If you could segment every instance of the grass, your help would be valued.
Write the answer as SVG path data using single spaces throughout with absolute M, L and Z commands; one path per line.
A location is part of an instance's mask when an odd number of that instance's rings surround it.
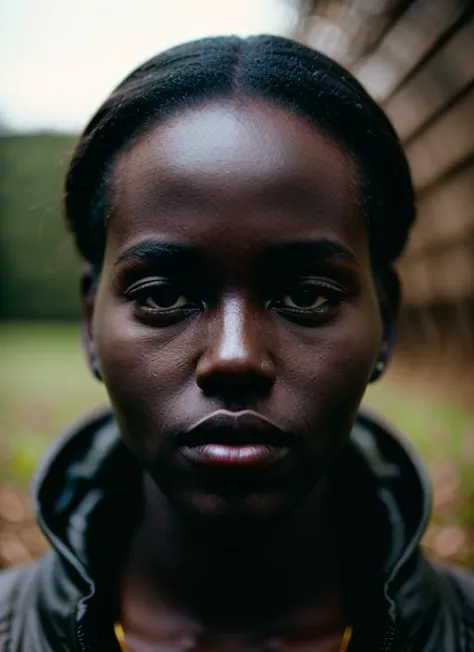
M 369 388 L 364 401 L 375 408 L 412 441 L 427 463 L 431 465 L 452 456 L 460 461 L 463 457 L 470 426 L 471 418 L 467 411 L 451 399 L 440 397 L 438 393 L 425 392 L 420 386 L 404 385 L 395 374 Z
M 39 459 L 53 439 L 66 425 L 89 409 L 104 402 L 107 398 L 103 386 L 93 379 L 86 366 L 81 352 L 79 328 L 69 324 L 15 323 L 0 326 L 0 415 L 0 450 L 3 454 L 2 477 L 15 482 L 27 482 L 35 469 Z
M 41 456 L 56 435 L 83 412 L 106 401 L 106 395 L 103 386 L 93 379 L 85 364 L 81 351 L 79 328 L 72 324 L 9 323 L 0 325 L 0 458 L 2 462 L 0 479 L 22 486 L 28 483 Z M 435 485 L 435 508 L 433 527 L 445 549 L 438 556 L 453 557 L 474 565 L 474 513 L 474 434 L 471 415 L 453 401 L 430 392 L 428 384 L 421 386 L 403 382 L 392 372 L 383 381 L 369 388 L 365 401 L 377 409 L 409 438 L 421 453 L 432 473 Z M 447 528 L 451 528 L 451 538 L 446 536 Z

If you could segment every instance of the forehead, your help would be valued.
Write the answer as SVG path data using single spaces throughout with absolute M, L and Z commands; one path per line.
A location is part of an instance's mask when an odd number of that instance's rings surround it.
M 250 247 L 252 238 L 277 240 L 314 235 L 344 239 L 358 247 L 358 241 L 365 243 L 367 234 L 360 210 L 355 170 L 351 158 L 334 140 L 303 118 L 283 108 L 261 101 L 227 101 L 211 102 L 181 111 L 154 125 L 134 140 L 118 158 L 112 177 L 112 212 L 107 239 L 116 248 L 132 240 L 150 236 L 194 242 L 229 239 Z

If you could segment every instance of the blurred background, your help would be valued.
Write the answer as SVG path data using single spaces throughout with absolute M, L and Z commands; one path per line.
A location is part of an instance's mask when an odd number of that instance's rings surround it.
M 132 3 L 121 0 L 41 0 L 0 1 L 0 567 L 21 562 L 40 554 L 45 545 L 30 511 L 28 485 L 40 457 L 60 431 L 85 410 L 106 400 L 103 388 L 89 376 L 81 355 L 78 330 L 77 279 L 79 265 L 61 221 L 62 179 L 78 133 L 99 104 L 128 71 L 153 54 L 180 41 L 211 34 L 272 32 L 291 36 L 329 54 L 351 70 L 383 106 L 405 144 L 417 190 L 419 218 L 399 268 L 405 286 L 397 355 L 384 380 L 369 389 L 366 400 L 389 418 L 415 443 L 426 461 L 434 483 L 434 514 L 425 542 L 429 554 L 440 559 L 455 560 L 474 569 L 474 249 L 474 2 L 467 0 L 237 0 L 224 3 L 213 0 L 142 0 Z

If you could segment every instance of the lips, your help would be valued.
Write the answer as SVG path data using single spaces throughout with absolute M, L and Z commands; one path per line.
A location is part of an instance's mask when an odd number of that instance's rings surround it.
M 265 466 L 276 462 L 286 456 L 290 449 L 295 443 L 292 437 L 270 419 L 251 410 L 247 410 L 236 413 L 225 410 L 218 410 L 195 423 L 184 433 L 178 438 L 178 446 L 181 453 L 192 463 L 210 467 L 245 468 Z

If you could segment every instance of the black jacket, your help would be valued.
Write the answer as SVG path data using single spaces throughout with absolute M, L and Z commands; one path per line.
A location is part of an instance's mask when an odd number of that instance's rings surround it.
M 0 574 L 0 649 L 4 652 L 115 652 L 119 650 L 114 638 L 112 625 L 116 608 L 118 571 L 134 523 L 140 516 L 140 472 L 120 441 L 112 415 L 104 411 L 70 430 L 49 454 L 35 481 L 34 502 L 40 525 L 51 545 L 50 552 L 30 566 Z M 474 577 L 461 570 L 440 567 L 427 561 L 418 546 L 430 516 L 430 490 L 423 466 L 410 447 L 376 418 L 362 411 L 356 422 L 350 442 L 334 466 L 333 477 L 334 496 L 347 592 L 354 629 L 350 652 L 474 652 Z

